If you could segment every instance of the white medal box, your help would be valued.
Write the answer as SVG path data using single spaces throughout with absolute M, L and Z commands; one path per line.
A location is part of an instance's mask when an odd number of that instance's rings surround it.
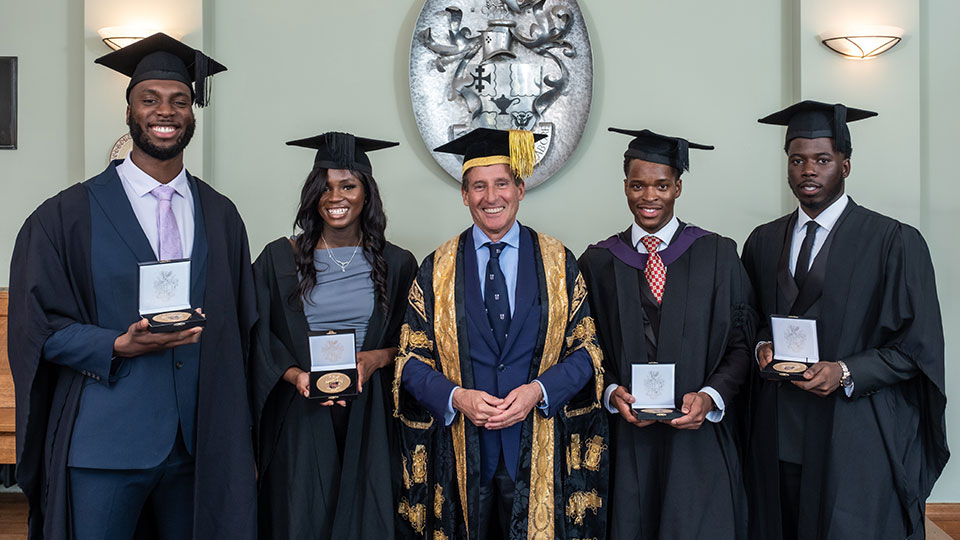
M 803 373 L 810 366 L 819 361 L 819 352 L 816 320 L 791 316 L 779 316 L 775 315 L 770 318 L 774 354 L 773 359 L 761 372 L 761 377 L 768 379 L 781 380 L 803 380 Z
M 355 330 L 310 331 L 308 336 L 311 364 L 309 379 L 310 399 L 345 400 L 357 398 L 357 388 L 358 373 L 356 359 L 356 337 Z
M 191 259 L 176 260 L 144 263 L 139 264 L 139 314 L 148 320 L 150 332 L 159 333 L 174 332 L 205 325 L 207 319 L 193 309 L 190 302 L 191 276 Z
M 631 393 L 635 400 L 632 407 L 637 417 L 642 420 L 670 420 L 684 415 L 676 409 L 675 396 L 675 364 L 648 363 L 648 364 L 632 364 L 632 378 Z

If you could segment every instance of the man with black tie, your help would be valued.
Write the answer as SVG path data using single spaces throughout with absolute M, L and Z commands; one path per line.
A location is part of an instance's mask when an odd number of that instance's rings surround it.
M 851 141 L 847 122 L 876 116 L 874 112 L 806 100 L 759 120 L 763 123 L 786 126 L 787 183 L 800 204 L 798 210 L 755 229 L 745 244 L 742 261 L 752 281 L 762 318 L 755 352 L 761 369 L 774 360 L 770 315 L 793 316 L 816 320 L 819 360 L 805 370 L 802 380 L 787 382 L 760 380 L 753 391 L 751 432 L 746 463 L 752 539 L 924 538 L 924 503 L 947 460 L 942 327 L 932 264 L 926 244 L 917 229 L 859 206 L 845 194 L 845 181 L 851 170 Z
M 127 88 L 127 121 L 134 145 L 128 158 L 111 163 L 104 172 L 47 200 L 27 219 L 17 239 L 11 264 L 10 307 L 10 358 L 17 396 L 17 479 L 28 499 L 30 538 L 129 539 L 141 534 L 165 540 L 254 538 L 256 509 L 253 453 L 244 365 L 248 335 L 256 316 L 245 227 L 231 202 L 184 169 L 183 152 L 195 130 L 192 104 L 207 104 L 206 78 L 227 68 L 200 52 L 163 34 L 157 34 L 100 58 L 97 62 L 132 78 Z M 186 307 L 202 308 L 207 326 L 153 334 L 141 299 L 167 299 L 180 295 Z M 189 258 L 159 272 L 152 286 L 141 286 L 141 264 Z M 188 309 L 153 319 L 175 324 L 198 317 Z
M 400 420 L 404 487 L 400 501 L 398 535 L 434 538 L 587 538 L 603 536 L 606 499 L 607 442 L 606 421 L 600 409 L 601 379 L 600 357 L 586 300 L 586 290 L 572 254 L 557 240 L 519 224 L 516 217 L 525 189 L 523 181 L 532 171 L 536 154 L 532 132 L 477 129 L 435 150 L 464 156 L 462 196 L 475 224 L 440 247 L 424 260 L 409 295 L 410 305 L 401 335 L 394 390 L 396 414 Z

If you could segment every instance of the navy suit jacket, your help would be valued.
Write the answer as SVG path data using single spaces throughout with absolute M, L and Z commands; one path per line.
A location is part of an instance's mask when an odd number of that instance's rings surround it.
M 75 323 L 53 334 L 43 346 L 46 360 L 70 367 L 86 376 L 71 441 L 68 466 L 107 469 L 143 469 L 156 466 L 170 454 L 179 427 L 188 451 L 194 451 L 200 344 L 193 344 L 111 362 L 114 339 L 139 319 L 138 263 L 157 261 L 156 257 L 128 201 L 115 168 L 111 167 L 85 183 L 89 193 L 91 220 L 91 271 L 96 302 L 98 325 Z M 194 200 L 195 231 L 191 268 L 191 303 L 202 307 L 206 278 L 206 234 L 196 181 L 187 174 Z
M 505 397 L 510 391 L 536 378 L 542 383 L 547 395 L 549 407 L 537 413 L 552 416 L 576 394 L 593 376 L 592 360 L 584 349 L 579 349 L 540 375 L 531 374 L 531 365 L 542 341 L 541 333 L 546 324 L 541 307 L 546 301 L 545 288 L 529 229 L 521 227 L 517 281 L 514 310 L 503 350 L 498 347 L 486 315 L 478 277 L 476 253 L 472 234 L 465 234 L 463 273 L 465 299 L 466 327 L 475 388 L 497 397 Z M 402 377 L 404 387 L 440 421 L 444 421 L 450 393 L 456 386 L 439 372 L 417 360 L 406 363 Z M 485 483 L 492 479 L 501 454 L 511 478 L 515 479 L 520 451 L 522 421 L 503 430 L 480 430 L 481 481 Z

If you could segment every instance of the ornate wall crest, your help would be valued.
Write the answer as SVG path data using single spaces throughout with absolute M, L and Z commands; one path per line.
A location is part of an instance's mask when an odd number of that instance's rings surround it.
M 531 130 L 548 136 L 537 143 L 537 169 L 526 181 L 528 188 L 538 185 L 555 173 L 576 149 L 586 123 L 592 99 L 593 64 L 589 40 L 583 17 L 576 0 L 427 0 L 418 19 L 411 48 L 410 75 L 411 95 L 419 132 L 430 150 L 478 127 Z M 434 159 L 459 182 L 462 165 L 454 155 L 433 153 Z

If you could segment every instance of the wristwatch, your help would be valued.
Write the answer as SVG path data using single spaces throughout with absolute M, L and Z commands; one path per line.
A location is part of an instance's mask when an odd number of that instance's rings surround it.
M 840 386 L 846 390 L 853 386 L 853 382 L 850 371 L 847 365 L 842 360 L 837 362 L 840 367 L 842 371 L 842 375 L 840 381 Z

